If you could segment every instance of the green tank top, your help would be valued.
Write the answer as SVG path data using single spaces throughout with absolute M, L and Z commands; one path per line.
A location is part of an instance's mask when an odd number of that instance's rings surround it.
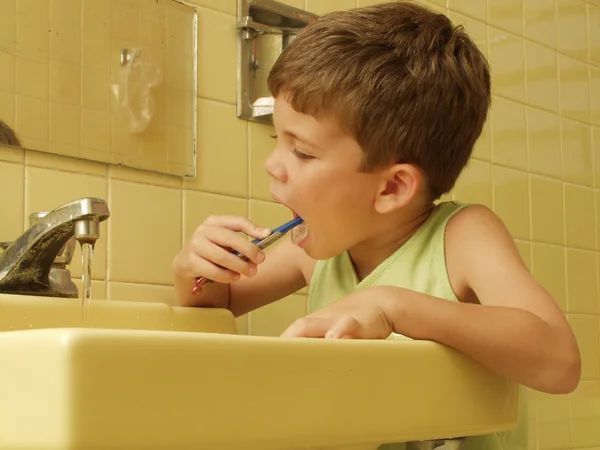
M 308 312 L 313 312 L 348 295 L 358 289 L 383 285 L 401 287 L 451 301 L 458 301 L 450 283 L 446 266 L 445 251 L 445 231 L 449 220 L 457 213 L 468 205 L 456 202 L 443 202 L 435 206 L 429 217 L 413 235 L 393 254 L 381 263 L 367 276 L 362 280 L 358 279 L 348 251 L 327 260 L 317 261 L 311 280 L 308 297 Z M 527 432 L 527 415 L 523 392 L 521 392 L 520 399 L 519 424 L 516 430 L 503 433 L 467 438 L 459 450 L 526 450 L 528 445 Z M 379 450 L 406 450 L 406 443 L 380 445 Z M 393 332 L 388 339 L 410 339 Z

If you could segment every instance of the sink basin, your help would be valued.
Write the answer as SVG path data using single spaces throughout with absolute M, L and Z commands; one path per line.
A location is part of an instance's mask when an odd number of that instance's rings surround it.
M 0 295 L 0 327 L 6 332 L 0 333 L 0 449 L 63 450 L 67 449 L 188 450 L 269 450 L 299 448 L 346 448 L 375 449 L 379 443 L 424 440 L 491 433 L 513 428 L 517 423 L 518 387 L 458 353 L 437 343 L 422 341 L 381 341 L 293 339 L 236 335 L 233 316 L 227 311 L 211 309 L 173 308 L 166 305 L 107 301 L 94 301 L 86 318 L 96 328 L 84 328 L 79 301 Z

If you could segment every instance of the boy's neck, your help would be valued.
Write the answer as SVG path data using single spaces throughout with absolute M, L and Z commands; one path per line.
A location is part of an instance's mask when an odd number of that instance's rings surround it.
M 387 220 L 386 223 L 380 224 L 376 231 L 371 237 L 349 250 L 349 254 L 355 269 L 356 274 L 359 280 L 363 279 L 368 275 L 380 264 L 402 247 L 419 228 L 429 217 L 435 207 L 435 203 L 426 203 L 408 209 L 391 220 Z

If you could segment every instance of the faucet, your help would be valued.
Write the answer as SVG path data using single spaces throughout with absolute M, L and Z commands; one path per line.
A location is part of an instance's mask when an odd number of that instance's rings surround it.
M 12 242 L 1 242 L 0 247 L 5 250 L 0 254 L 0 293 L 76 298 L 78 294 L 77 288 L 73 283 L 66 265 L 70 262 L 75 244 L 74 239 L 82 244 L 87 243 L 94 244 L 100 236 L 100 223 L 111 216 L 105 201 L 97 198 L 88 197 L 72 201 L 47 213 L 34 213 L 30 218 L 32 224 L 22 235 Z

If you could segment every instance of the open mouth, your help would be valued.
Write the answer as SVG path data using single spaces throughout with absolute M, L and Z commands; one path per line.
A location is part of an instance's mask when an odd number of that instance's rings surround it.
M 305 221 L 292 229 L 290 233 L 293 244 L 301 247 L 306 238 L 308 234 L 308 228 Z M 289 208 L 290 207 L 286 205 L 274 195 L 272 194 L 273 199 L 279 203 Z M 291 211 L 293 215 L 294 219 L 301 217 L 297 213 L 290 208 Z
M 302 244 L 306 238 L 308 234 L 308 228 L 306 222 L 302 222 L 302 223 L 298 225 L 291 230 L 291 237 L 293 244 L 302 247 Z M 299 215 L 292 211 L 295 219 L 299 217 Z

